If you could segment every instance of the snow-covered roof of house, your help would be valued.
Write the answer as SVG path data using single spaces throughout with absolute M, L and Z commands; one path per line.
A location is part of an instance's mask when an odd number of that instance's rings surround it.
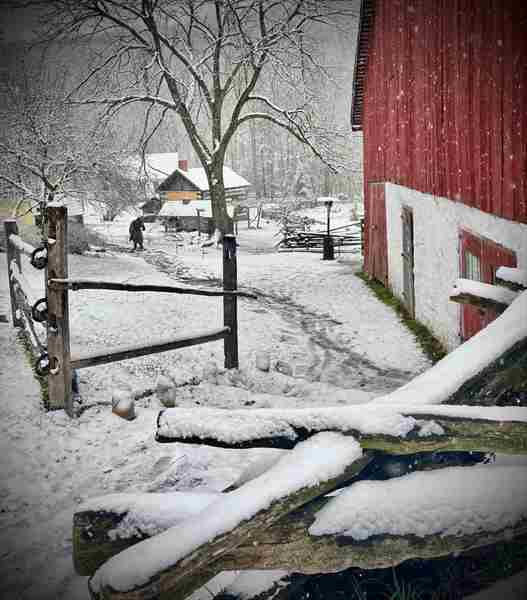
M 209 190 L 209 186 L 206 174 L 204 168 L 198 167 L 200 168 L 191 168 L 187 170 L 182 170 L 178 168 L 171 172 L 171 176 L 177 173 L 181 175 L 201 191 L 204 192 Z M 223 170 L 224 185 L 226 189 L 230 189 L 251 186 L 251 183 L 228 167 L 224 165 Z M 162 185 L 159 187 L 167 187 Z
M 197 216 L 197 210 L 200 210 L 200 216 L 205 217 L 212 217 L 210 200 L 193 200 L 187 203 L 179 201 L 169 201 L 165 202 L 158 214 L 158 216 L 165 217 L 176 217 Z

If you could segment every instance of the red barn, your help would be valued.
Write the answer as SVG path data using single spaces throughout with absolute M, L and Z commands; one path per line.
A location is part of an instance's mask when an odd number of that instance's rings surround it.
M 527 2 L 515 0 L 362 0 L 351 119 L 353 130 L 363 130 L 364 156 L 365 236 L 365 270 L 393 290 L 419 320 L 428 325 L 450 350 L 471 336 L 496 315 L 448 302 L 449 292 L 457 276 L 492 282 L 498 265 L 527 267 Z

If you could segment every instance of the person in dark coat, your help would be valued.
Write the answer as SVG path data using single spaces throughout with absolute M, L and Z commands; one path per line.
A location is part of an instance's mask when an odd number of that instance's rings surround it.
M 134 243 L 133 251 L 137 250 L 138 246 L 140 250 L 144 250 L 143 241 L 143 232 L 145 229 L 143 218 L 140 216 L 133 221 L 132 221 L 129 228 L 130 240 Z

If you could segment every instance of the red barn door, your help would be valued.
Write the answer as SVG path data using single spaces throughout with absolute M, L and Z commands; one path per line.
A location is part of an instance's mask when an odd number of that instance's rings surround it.
M 368 217 L 366 227 L 367 245 L 366 270 L 369 275 L 385 285 L 388 283 L 387 237 L 385 194 L 385 187 L 383 183 L 372 183 L 368 185 Z
M 516 267 L 517 263 L 515 252 L 488 239 L 479 237 L 467 231 L 460 231 L 460 271 L 461 277 L 491 284 L 495 282 L 496 269 L 501 266 Z M 482 309 L 469 305 L 461 305 L 461 340 L 465 341 L 477 333 L 497 317 L 497 313 L 490 309 Z

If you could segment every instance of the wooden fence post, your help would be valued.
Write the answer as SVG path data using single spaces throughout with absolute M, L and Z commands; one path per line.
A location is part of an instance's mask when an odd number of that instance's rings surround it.
M 49 279 L 59 278 L 68 279 L 67 248 L 67 209 L 63 206 L 48 206 L 47 210 L 48 240 L 48 259 L 46 275 L 46 287 L 48 302 L 48 315 L 47 344 L 50 367 L 48 378 L 49 408 L 54 409 L 64 408 L 70 416 L 74 417 L 72 393 L 72 373 L 70 361 L 68 287 L 48 286 Z
M 225 368 L 229 369 L 238 367 L 238 342 L 237 319 L 237 297 L 234 295 L 227 295 L 223 297 L 224 317 L 224 325 L 230 327 L 230 332 L 224 339 L 224 352 L 225 360 L 224 364 Z M 223 241 L 223 288 L 227 291 L 237 290 L 237 268 L 236 245 L 236 237 L 231 234 L 225 234 Z
M 18 327 L 23 327 L 23 322 L 22 318 L 17 316 L 17 302 L 13 282 L 11 278 L 11 263 L 14 259 L 20 271 L 21 271 L 21 254 L 19 249 L 9 242 L 9 236 L 13 234 L 18 236 L 18 228 L 16 220 L 6 219 L 4 223 L 6 246 L 7 264 L 12 317 L 13 326 Z

